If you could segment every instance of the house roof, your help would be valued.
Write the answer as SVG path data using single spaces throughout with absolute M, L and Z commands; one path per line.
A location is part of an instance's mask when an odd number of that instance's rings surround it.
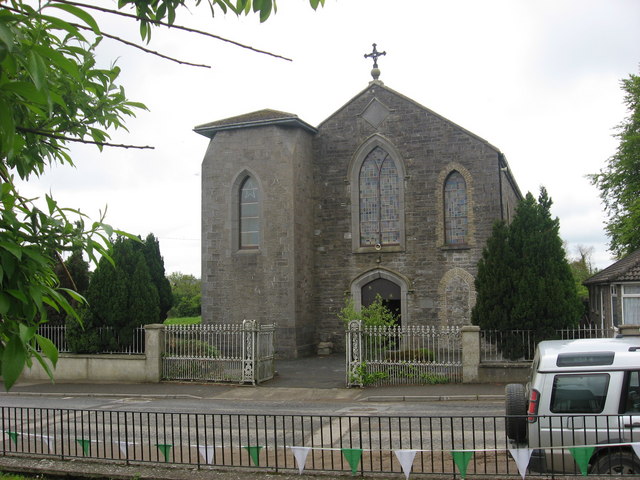
M 625 256 L 625 257 L 594 275 L 583 282 L 586 285 L 604 283 L 621 282 L 636 281 L 640 281 L 640 249 L 639 249 Z
M 209 138 L 213 138 L 218 131 L 255 127 L 274 125 L 302 128 L 312 133 L 316 133 L 317 129 L 302 120 L 295 114 L 269 109 L 264 109 L 258 111 L 215 121 L 200 125 L 195 127 L 193 131 Z

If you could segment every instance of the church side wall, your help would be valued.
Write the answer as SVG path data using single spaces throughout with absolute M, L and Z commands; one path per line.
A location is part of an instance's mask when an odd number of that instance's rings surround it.
M 374 84 L 366 91 L 320 126 L 315 142 L 316 203 L 314 213 L 316 220 L 315 248 L 316 252 L 316 306 L 318 314 L 318 336 L 320 340 L 342 341 L 344 328 L 336 316 L 343 304 L 344 295 L 349 292 L 353 280 L 370 270 L 381 269 L 408 279 L 409 287 L 402 322 L 410 324 L 458 324 L 467 322 L 475 299 L 473 283 L 477 263 L 495 220 L 501 218 L 498 153 L 496 149 L 462 129 L 406 99 Z M 352 214 L 357 215 L 357 205 L 352 205 L 350 189 L 359 187 L 349 183 L 349 166 L 358 147 L 373 135 L 380 135 L 395 147 L 405 168 L 404 199 L 405 249 L 400 252 L 353 253 L 352 242 Z M 457 167 L 468 175 L 470 184 L 468 204 L 473 214 L 473 236 L 465 248 L 444 247 L 441 234 L 442 180 L 450 170 Z M 375 97 L 389 109 L 389 115 L 375 128 L 361 115 Z
M 272 126 L 219 131 L 210 144 L 202 164 L 202 314 L 204 323 L 238 323 L 245 319 L 254 319 L 262 323 L 278 323 L 277 352 L 284 356 L 296 356 L 296 290 L 297 278 L 295 252 L 298 230 L 303 237 L 306 229 L 293 229 L 296 206 L 294 199 L 294 170 L 297 154 L 303 157 L 310 148 L 308 135 L 296 130 Z M 261 234 L 260 247 L 255 250 L 239 250 L 234 239 L 234 229 L 238 228 L 237 214 L 232 211 L 239 198 L 233 184 L 248 173 L 258 181 L 261 198 L 260 230 Z

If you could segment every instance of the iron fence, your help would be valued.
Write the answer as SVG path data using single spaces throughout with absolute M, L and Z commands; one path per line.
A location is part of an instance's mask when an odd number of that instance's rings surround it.
M 511 330 L 507 331 L 487 330 L 482 330 L 480 339 L 481 343 L 481 362 L 532 361 L 537 344 L 540 339 L 536 339 L 535 332 L 531 330 Z M 614 328 L 603 328 L 587 326 L 588 327 L 580 327 L 556 330 L 554 334 L 544 340 L 584 339 L 585 338 L 611 338 L 615 336 L 617 332 Z M 501 346 L 508 340 L 510 344 L 518 344 L 521 357 L 515 360 L 502 357 Z
M 505 434 L 506 416 L 463 416 L 448 417 L 279 415 L 216 414 L 1 407 L 2 454 L 67 459 L 81 458 L 128 463 L 170 463 L 199 467 L 249 468 L 276 471 L 302 470 L 369 474 L 377 473 L 457 475 L 463 472 L 474 477 L 519 477 L 531 462 L 522 463 L 522 452 L 530 452 L 528 446 L 510 443 Z M 552 435 L 544 446 L 554 471 L 568 475 L 579 475 L 581 466 L 571 455 L 576 448 L 585 447 L 586 428 L 570 430 L 571 435 Z M 607 418 L 598 416 L 606 429 L 584 463 L 592 466 L 604 451 L 633 456 L 633 447 L 640 439 L 640 435 L 632 430 L 621 436 L 621 417 Z M 572 416 L 584 426 L 588 423 L 587 417 Z M 537 475 L 530 467 L 529 475 Z
M 419 384 L 457 382 L 462 381 L 462 353 L 460 326 L 394 326 L 390 327 L 372 326 L 363 326 L 360 321 L 351 321 L 348 326 L 346 347 L 347 379 L 347 386 L 355 386 L 393 384 Z
M 71 353 L 67 340 L 67 329 L 66 325 L 54 325 L 44 324 L 39 326 L 38 330 L 38 334 L 52 341 L 60 353 Z M 134 330 L 131 341 L 127 347 L 115 350 L 111 349 L 107 349 L 96 353 L 103 354 L 145 354 L 145 332 L 144 325 L 140 325 Z M 118 332 L 112 327 L 104 326 L 106 327 L 98 327 L 99 339 L 101 344 L 108 343 L 104 340 L 115 338 L 118 345 L 121 344 Z
M 247 383 L 260 383 L 274 377 L 275 369 L 275 324 L 261 325 L 254 321 L 246 320 L 240 324 L 165 325 L 165 349 L 163 357 L 163 378 L 169 380 L 194 380 Z

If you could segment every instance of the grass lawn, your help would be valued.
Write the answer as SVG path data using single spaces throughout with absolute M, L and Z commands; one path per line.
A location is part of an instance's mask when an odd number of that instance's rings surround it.
M 173 318 L 169 318 L 164 321 L 164 325 L 184 325 L 201 324 L 201 315 L 196 317 L 191 317 Z

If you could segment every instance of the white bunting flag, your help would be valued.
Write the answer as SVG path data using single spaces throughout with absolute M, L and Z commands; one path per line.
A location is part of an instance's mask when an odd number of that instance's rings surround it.
M 530 459 L 533 449 L 527 448 L 515 448 L 509 447 L 509 451 L 514 459 L 516 463 L 519 472 L 523 480 L 525 479 L 526 473 Z
M 307 457 L 311 447 L 299 447 L 293 446 L 288 448 L 290 448 L 296 460 L 300 474 L 302 474 L 304 470 Z
M 403 470 L 406 479 L 408 480 L 412 467 L 417 450 L 395 450 L 394 452 Z
M 212 464 L 214 459 L 214 451 L 215 447 L 211 446 L 199 446 L 199 450 L 200 454 L 205 460 L 208 464 Z

